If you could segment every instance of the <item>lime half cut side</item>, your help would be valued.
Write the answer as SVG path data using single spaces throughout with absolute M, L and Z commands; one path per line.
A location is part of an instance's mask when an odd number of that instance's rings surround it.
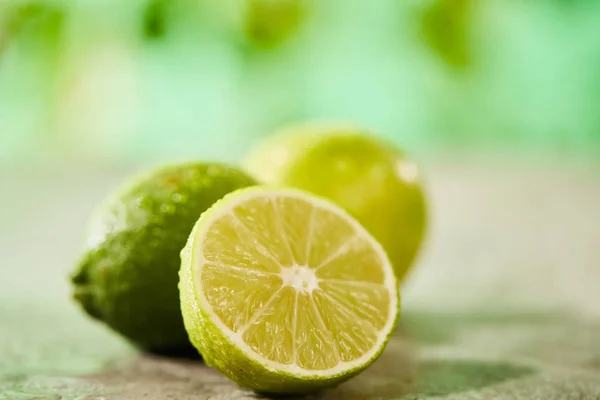
M 310 392 L 342 382 L 368 367 L 381 353 L 395 326 L 399 310 L 398 285 L 390 263 L 382 247 L 365 229 L 342 209 L 328 201 L 298 190 L 257 187 L 235 191 L 218 202 L 199 219 L 182 254 L 180 285 L 183 318 L 190 338 L 207 362 L 241 385 L 260 392 L 283 393 Z

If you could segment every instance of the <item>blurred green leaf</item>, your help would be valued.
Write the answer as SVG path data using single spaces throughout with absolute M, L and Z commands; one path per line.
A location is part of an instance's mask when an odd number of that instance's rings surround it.
M 433 51 L 437 54 L 449 65 L 458 68 L 463 68 L 469 65 L 471 59 L 469 39 L 469 24 L 474 0 L 435 0 L 432 4 L 427 7 L 422 18 L 422 32 L 426 41 Z
M 305 16 L 307 5 L 306 0 L 244 0 L 243 29 L 246 35 L 251 42 L 260 47 L 265 47 L 269 48 L 274 47 L 284 42 L 297 32 Z

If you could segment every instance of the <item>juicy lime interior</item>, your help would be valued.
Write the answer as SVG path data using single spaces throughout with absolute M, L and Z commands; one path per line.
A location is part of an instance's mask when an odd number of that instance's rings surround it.
M 331 370 L 372 357 L 383 344 L 394 322 L 398 306 L 395 277 L 383 250 L 362 227 L 342 211 L 320 199 L 294 191 L 271 192 L 267 195 L 251 195 L 214 217 L 203 235 L 202 246 L 201 273 L 197 276 L 207 304 L 229 333 L 230 338 L 267 361 L 294 372 Z

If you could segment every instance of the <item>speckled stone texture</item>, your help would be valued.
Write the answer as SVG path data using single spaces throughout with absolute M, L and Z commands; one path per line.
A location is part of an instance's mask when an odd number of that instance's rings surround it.
M 403 292 L 403 318 L 399 330 L 378 362 L 361 375 L 336 388 L 307 397 L 311 399 L 483 399 L 600 400 L 600 168 L 600 164 L 538 161 L 529 163 L 515 161 L 464 159 L 425 164 L 432 204 L 432 224 L 425 251 Z M 66 275 L 79 255 L 87 219 L 94 205 L 129 172 L 74 171 L 58 167 L 16 171 L 0 170 L 0 399 L 124 400 L 129 399 L 172 400 L 200 399 L 223 400 L 254 399 L 258 396 L 237 387 L 196 359 L 141 354 L 120 338 L 85 316 L 71 301 Z

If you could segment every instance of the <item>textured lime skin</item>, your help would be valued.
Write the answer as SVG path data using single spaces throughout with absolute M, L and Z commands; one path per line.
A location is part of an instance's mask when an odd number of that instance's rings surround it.
M 417 168 L 400 150 L 356 127 L 339 125 L 308 125 L 288 128 L 260 146 L 247 158 L 245 165 L 248 171 L 264 183 L 296 187 L 330 199 L 354 216 L 384 247 L 400 280 L 404 278 L 419 251 L 426 230 L 426 205 L 422 182 Z
M 260 393 L 275 394 L 294 394 L 311 393 L 326 388 L 335 386 L 357 375 L 373 363 L 382 353 L 394 330 L 391 330 L 380 349 L 365 363 L 350 370 L 335 375 L 324 377 L 299 377 L 288 372 L 269 368 L 250 357 L 231 341 L 227 336 L 211 319 L 207 311 L 208 305 L 201 302 L 197 294 L 195 267 L 196 262 L 194 248 L 201 245 L 196 242 L 198 232 L 215 211 L 231 202 L 235 202 L 238 198 L 246 196 L 247 191 L 264 190 L 260 186 L 238 190 L 227 195 L 216 203 L 200 217 L 190 235 L 186 245 L 181 252 L 181 264 L 179 285 L 181 306 L 185 327 L 188 333 L 190 340 L 203 357 L 206 364 L 217 369 L 239 385 L 253 390 Z M 396 327 L 400 314 L 400 304 L 398 301 L 398 311 L 394 317 L 393 327 Z
M 199 216 L 216 201 L 235 189 L 256 184 L 255 180 L 237 169 L 226 165 L 203 163 L 188 163 L 163 167 L 135 179 L 99 208 L 91 222 L 86 250 L 72 278 L 75 298 L 89 315 L 102 321 L 138 346 L 148 350 L 169 352 L 189 349 L 193 351 L 184 328 L 179 305 L 179 295 L 177 286 L 180 261 L 178 256 Z

